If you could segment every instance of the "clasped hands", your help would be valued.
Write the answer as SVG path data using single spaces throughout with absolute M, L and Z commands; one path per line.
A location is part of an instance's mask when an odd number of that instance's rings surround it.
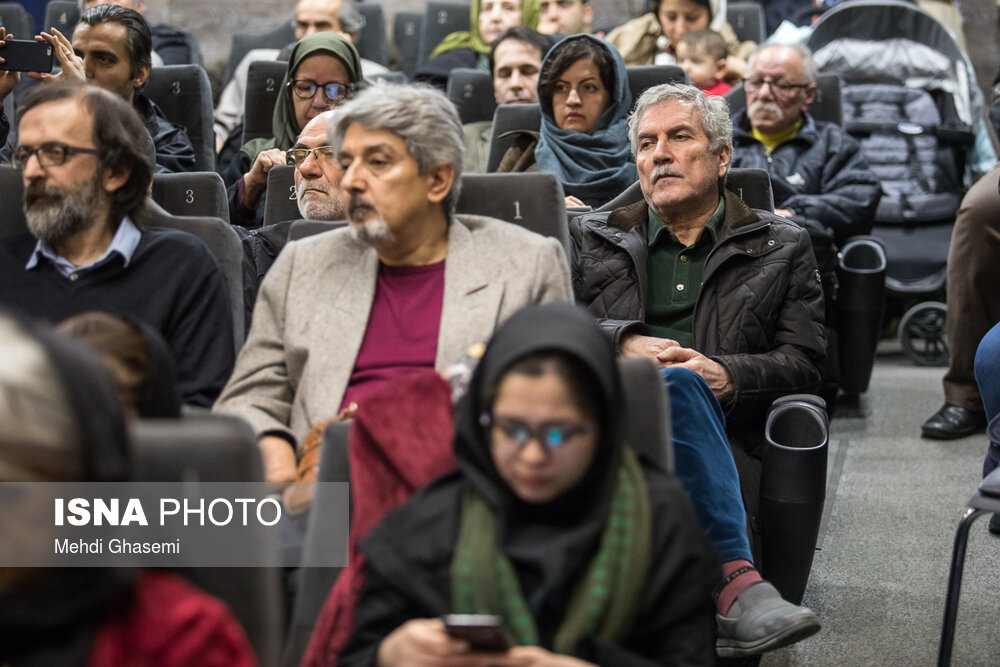
M 689 369 L 702 377 L 717 398 L 721 400 L 726 398 L 735 390 L 726 368 L 693 349 L 682 347 L 678 342 L 673 340 L 635 334 L 626 334 L 621 340 L 621 352 L 623 356 L 634 358 L 649 358 L 661 368 L 681 367 Z

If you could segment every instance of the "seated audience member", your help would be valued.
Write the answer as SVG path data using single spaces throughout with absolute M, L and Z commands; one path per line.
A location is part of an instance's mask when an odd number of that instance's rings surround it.
M 297 43 L 280 89 L 273 116 L 273 138 L 255 139 L 244 145 L 224 174 L 224 180 L 229 184 L 231 224 L 249 227 L 259 226 L 263 219 L 263 201 L 266 191 L 268 173 L 273 166 L 287 163 L 286 151 L 291 148 L 301 130 L 314 117 L 341 104 L 352 96 L 360 81 L 360 68 L 357 50 L 349 41 L 333 32 L 319 32 L 304 38 Z
M 249 51 L 234 70 L 232 78 L 223 89 L 214 113 L 214 125 L 216 136 L 216 151 L 222 153 L 224 145 L 229 147 L 234 132 L 241 131 L 244 114 L 248 73 L 250 64 L 256 61 L 288 61 L 295 42 L 280 49 L 260 48 Z M 295 11 L 295 41 L 317 32 L 335 32 L 355 43 L 360 37 L 363 26 L 363 20 L 352 0 L 298 0 Z M 364 59 L 360 59 L 362 77 L 383 73 L 389 71 L 383 65 Z M 238 142 L 234 150 L 240 147 Z
M 412 665 L 442 654 L 465 659 L 461 664 L 491 664 L 488 656 L 447 635 L 440 615 L 450 613 L 498 614 L 515 647 L 492 658 L 503 664 L 623 665 L 628 664 L 715 664 L 710 590 L 719 577 L 718 565 L 677 480 L 638 456 L 622 439 L 621 396 L 614 349 L 585 312 L 565 303 L 522 310 L 497 331 L 475 372 L 468 394 L 458 406 L 454 450 L 459 470 L 437 480 L 383 520 L 362 543 L 368 569 L 356 613 L 355 631 L 336 664 L 345 665 Z
M 152 40 L 152 66 L 191 64 L 203 65 L 203 58 L 197 40 L 191 33 L 166 24 L 150 25 Z M 146 0 L 80 0 L 79 4 L 81 13 L 92 7 L 102 4 L 116 4 L 133 10 L 141 14 L 146 10 Z
M 180 418 L 180 401 L 176 381 L 176 372 L 169 347 L 158 332 L 140 322 L 102 312 L 93 311 L 67 318 L 57 326 L 57 330 L 68 337 L 79 341 L 93 351 L 116 383 L 121 404 L 127 419 L 146 418 Z
M 589 34 L 593 33 L 592 27 L 594 16 L 594 10 L 590 0 L 540 0 L 540 15 L 538 29 L 541 34 L 558 35 Z
M 331 110 L 318 115 L 306 124 L 292 148 L 287 151 L 287 162 L 295 167 L 294 173 L 297 206 L 303 219 L 337 221 L 346 219 L 346 198 L 340 184 L 343 173 L 327 137 L 327 128 L 333 115 Z
M 559 242 L 493 219 L 455 214 L 463 159 L 461 126 L 454 108 L 444 95 L 429 88 L 378 84 L 336 110 L 330 126 L 330 141 L 343 173 L 340 186 L 349 197 L 347 212 L 350 227 L 287 244 L 264 280 L 256 304 L 251 329 L 232 376 L 214 409 L 246 418 L 258 435 L 268 481 L 290 481 L 296 478 L 296 446 L 317 423 L 331 419 L 389 379 L 415 368 L 434 368 L 441 372 L 472 345 L 487 340 L 496 326 L 523 305 L 570 299 L 568 268 Z
M 141 571 L 125 568 L 0 568 L 0 624 L 3 640 L 2 652 L 5 665 L 159 665 L 166 667 L 197 665 L 225 667 L 257 664 L 245 633 L 222 602 L 194 588 L 177 575 L 160 570 Z M 69 341 L 48 332 L 37 331 L 0 312 L 0 482 L 126 482 L 130 469 L 127 433 L 113 384 L 97 361 Z
M 632 99 L 624 64 L 617 51 L 598 38 L 587 35 L 576 35 L 564 39 L 553 47 L 544 60 L 539 78 L 538 93 L 541 115 L 541 133 L 523 132 L 504 156 L 498 168 L 499 172 L 539 171 L 554 174 L 562 183 L 569 205 L 600 206 L 619 194 L 636 180 L 635 166 L 627 145 L 627 116 Z
M 727 49 L 725 41 L 719 33 L 707 29 L 690 32 L 678 42 L 676 49 L 677 64 L 687 73 L 692 83 L 708 95 L 723 95 L 731 89 L 730 85 L 723 80 L 726 71 Z
M 726 102 L 687 85 L 664 84 L 644 91 L 629 119 L 629 141 L 635 154 L 643 200 L 613 211 L 586 214 L 571 221 L 570 230 L 574 248 L 572 268 L 575 294 L 613 337 L 617 349 L 625 356 L 649 358 L 663 368 L 670 395 L 676 470 L 722 560 L 727 583 L 718 597 L 720 655 L 733 656 L 769 650 L 812 634 L 820 627 L 810 610 L 787 604 L 751 565 L 745 506 L 757 524 L 759 460 L 767 408 L 779 396 L 810 391 L 819 386 L 825 355 L 822 293 L 808 234 L 796 224 L 769 212 L 753 210 L 722 187 L 731 156 L 731 126 Z M 678 419 L 689 411 L 675 403 L 695 389 L 675 387 L 679 368 L 699 374 L 725 410 L 725 426 L 731 447 L 706 448 L 705 424 Z
M 154 167 L 140 116 L 118 97 L 93 85 L 65 82 L 34 87 L 26 96 L 19 117 L 19 143 L 13 154 L 14 165 L 22 170 L 25 215 L 30 233 L 0 242 L 0 304 L 52 322 L 92 310 L 114 311 L 136 318 L 160 332 L 169 344 L 177 367 L 180 392 L 185 404 L 210 406 L 229 376 L 233 362 L 232 314 L 224 275 L 208 249 L 198 238 L 183 232 L 160 228 L 138 227 Z
M 727 72 L 726 79 L 732 82 L 742 79 L 746 66 L 746 59 L 756 45 L 752 42 L 740 42 L 726 20 L 726 0 L 653 0 L 651 11 L 612 30 L 606 39 L 617 48 L 628 65 L 676 64 L 676 44 L 689 32 L 704 29 L 710 29 L 720 33 L 728 44 Z
M 809 231 L 821 271 L 828 277 L 836 267 L 836 247 L 852 236 L 870 232 L 881 193 L 880 181 L 871 170 L 858 142 L 836 124 L 815 120 L 807 111 L 816 96 L 816 67 L 807 46 L 763 45 L 751 56 L 745 86 L 747 108 L 733 116 L 733 167 L 765 169 L 769 174 L 777 214 L 792 220 Z
M 113 4 L 95 6 L 83 12 L 74 30 L 72 42 L 57 30 L 39 35 L 36 40 L 50 43 L 61 68 L 61 73 L 33 75 L 44 83 L 56 81 L 89 81 L 119 96 L 135 108 L 154 144 L 157 173 L 190 171 L 195 169 L 195 152 L 185 128 L 169 122 L 155 103 L 139 91 L 148 77 L 151 65 L 151 32 L 144 18 L 135 11 Z M 12 148 L 16 141 L 10 137 L 5 148 Z
M 539 0 L 474 0 L 470 7 L 470 30 L 451 33 L 432 51 L 427 62 L 422 65 L 416 73 L 414 80 L 427 83 L 445 91 L 450 72 L 456 68 L 473 68 L 488 71 L 488 56 L 492 43 L 510 28 L 520 25 L 537 30 L 539 18 Z
M 961 316 L 946 318 L 946 331 L 950 355 L 949 366 L 943 378 L 944 405 L 924 422 L 921 429 L 923 437 L 937 439 L 954 439 L 968 436 L 983 430 L 1000 408 L 1000 396 L 995 408 L 985 405 L 986 390 L 978 382 L 982 373 L 974 369 L 979 365 L 977 348 L 994 325 L 1000 321 L 1000 298 L 995 287 L 1000 283 L 1000 199 L 997 192 L 1000 180 L 1000 164 L 975 183 L 963 198 L 953 228 L 947 263 L 945 286 L 949 311 Z
M 538 78 L 543 58 L 553 44 L 551 38 L 521 25 L 509 29 L 493 43 L 490 53 L 490 70 L 492 74 L 496 104 L 533 104 L 538 102 L 537 91 Z M 468 173 L 481 173 L 486 171 L 492 134 L 492 119 L 464 124 L 463 129 L 465 137 L 465 163 L 462 171 Z

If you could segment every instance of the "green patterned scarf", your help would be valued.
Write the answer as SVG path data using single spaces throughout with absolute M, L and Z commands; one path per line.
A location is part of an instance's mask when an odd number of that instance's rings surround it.
M 651 520 L 648 493 L 638 460 L 631 448 L 625 447 L 608 518 L 601 537 L 598 550 L 575 585 L 564 617 L 554 638 L 553 649 L 556 653 L 571 655 L 580 640 L 593 636 L 607 642 L 623 641 L 633 623 L 643 598 L 649 567 L 651 543 Z M 498 545 L 496 517 L 482 498 L 470 488 L 464 492 L 459 536 L 452 562 L 452 601 L 456 613 L 501 615 L 517 646 L 535 646 L 539 644 L 538 632 L 522 592 L 513 566 Z

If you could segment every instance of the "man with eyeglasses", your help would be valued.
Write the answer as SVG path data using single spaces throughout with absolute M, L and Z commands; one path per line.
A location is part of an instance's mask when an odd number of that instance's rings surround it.
M 808 230 L 816 248 L 821 270 L 831 271 L 835 253 L 834 244 L 841 245 L 848 237 L 870 232 L 881 193 L 880 181 L 870 169 L 858 142 L 836 124 L 815 120 L 807 110 L 816 97 L 816 67 L 809 48 L 799 45 L 764 45 L 751 55 L 744 84 L 747 108 L 733 115 L 733 168 L 764 168 L 770 176 L 777 214 L 793 220 Z
M 140 116 L 121 98 L 96 86 L 72 81 L 37 86 L 26 94 L 20 113 L 18 131 L 19 142 L 13 153 L 13 164 L 22 171 L 26 230 L 0 242 L 0 308 L 12 308 L 53 323 L 87 311 L 105 311 L 134 317 L 159 331 L 170 346 L 177 372 L 178 386 L 183 402 L 207 408 L 217 396 L 232 369 L 234 356 L 231 309 L 225 279 L 212 254 L 198 238 L 181 231 L 146 226 L 146 195 L 153 176 L 152 150 Z
M 594 9 L 589 0 L 540 0 L 539 32 L 552 35 L 569 35 L 582 33 L 591 34 L 594 15 Z
M 304 219 L 332 221 L 344 220 L 346 216 L 346 197 L 340 186 L 342 172 L 327 138 L 327 126 L 334 112 L 328 111 L 313 118 L 301 132 L 295 144 L 286 154 L 287 163 L 295 167 L 294 175 L 298 210 Z

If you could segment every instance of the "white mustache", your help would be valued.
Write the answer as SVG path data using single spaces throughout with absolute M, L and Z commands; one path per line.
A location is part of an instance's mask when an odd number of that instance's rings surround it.
M 762 112 L 775 120 L 781 121 L 784 116 L 782 109 L 774 102 L 756 101 L 748 107 L 748 114 L 752 116 Z
M 669 165 L 661 165 L 656 167 L 655 167 L 651 174 L 651 180 L 655 182 L 664 177 L 680 177 L 683 175 L 681 171 L 673 168 Z

